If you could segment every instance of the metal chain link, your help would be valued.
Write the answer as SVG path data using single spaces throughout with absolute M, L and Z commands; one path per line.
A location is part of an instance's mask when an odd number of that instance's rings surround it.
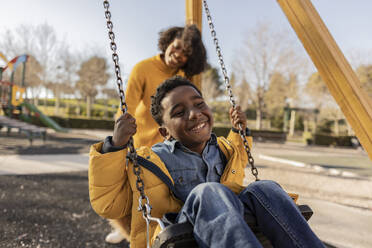
M 125 94 L 123 90 L 123 82 L 121 77 L 121 73 L 119 63 L 119 58 L 117 52 L 117 46 L 115 42 L 115 35 L 113 31 L 113 24 L 111 20 L 111 13 L 109 10 L 109 2 L 106 0 L 103 3 L 105 10 L 105 16 L 107 21 L 108 35 L 111 42 L 110 43 L 110 47 L 112 51 L 112 59 L 114 63 L 114 68 L 116 76 L 116 82 L 118 87 L 120 98 L 120 107 L 122 110 L 124 115 L 125 112 L 126 114 L 127 106 L 125 100 Z
M 128 143 L 129 151 L 127 158 L 127 164 L 129 159 L 133 165 L 133 171 L 137 178 L 136 181 L 136 187 L 140 194 L 139 201 L 139 205 L 138 210 L 142 212 L 144 220 L 145 219 L 147 226 L 147 247 L 150 247 L 149 242 L 149 221 L 156 221 L 160 225 L 161 229 L 164 229 L 164 225 L 160 219 L 151 217 L 151 210 L 152 208 L 149 202 L 149 200 L 144 191 L 144 182 L 140 176 L 142 171 L 137 161 L 137 154 L 133 142 L 133 138 L 131 137 Z M 109 10 L 109 0 L 104 0 L 103 3 L 105 10 L 105 15 L 107 22 L 108 34 L 110 41 L 110 47 L 112 51 L 112 59 L 114 63 L 114 67 L 116 78 L 116 82 L 118 87 L 120 99 L 120 107 L 124 115 L 127 111 L 127 105 L 125 101 L 125 94 L 123 90 L 123 82 L 121 76 L 121 72 L 119 62 L 119 57 L 117 53 L 117 46 L 115 42 L 115 35 L 113 31 L 113 24 L 111 20 L 111 13 Z
M 203 0 L 204 9 L 207 17 L 208 25 L 210 29 L 212 38 L 215 45 L 219 63 L 223 74 L 225 87 L 228 93 L 229 99 L 231 105 L 234 109 L 236 108 L 236 104 L 232 89 L 224 62 L 223 58 L 216 34 L 216 33 L 212 19 L 206 0 Z M 239 133 L 243 141 L 244 146 L 246 152 L 248 156 L 248 162 L 251 168 L 251 171 L 257 182 L 259 180 L 258 177 L 258 171 L 254 164 L 254 160 L 251 154 L 251 151 L 249 147 L 249 144 L 245 136 L 245 130 L 243 130 L 241 125 L 239 125 Z

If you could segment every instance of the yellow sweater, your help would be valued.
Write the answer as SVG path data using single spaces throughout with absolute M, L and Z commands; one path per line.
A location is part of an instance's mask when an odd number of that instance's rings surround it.
M 158 131 L 158 125 L 152 117 L 150 112 L 151 96 L 155 94 L 157 87 L 165 80 L 175 75 L 184 76 L 184 72 L 171 69 L 164 63 L 159 54 L 155 56 L 142 61 L 135 65 L 131 73 L 127 84 L 126 93 L 126 101 L 128 108 L 128 112 L 136 119 L 137 127 L 137 133 L 133 136 L 135 148 L 143 146 L 150 147 L 155 144 L 163 141 L 163 138 Z M 119 108 L 117 115 L 122 113 Z M 200 89 L 200 85 L 196 85 L 199 89 Z

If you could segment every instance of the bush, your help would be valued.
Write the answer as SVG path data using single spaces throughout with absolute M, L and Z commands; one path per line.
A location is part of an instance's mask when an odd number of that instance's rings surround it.
M 247 119 L 255 120 L 256 118 L 256 110 L 251 108 L 248 108 L 245 112 L 245 113 L 247 117 Z
M 214 126 L 213 131 L 217 136 L 220 136 L 227 137 L 231 129 L 232 128 L 226 127 L 215 127 Z
M 66 128 L 87 129 L 100 129 L 113 130 L 115 121 L 112 119 L 102 119 L 104 118 L 96 119 L 72 118 L 66 118 L 55 116 L 48 116 L 56 122 L 62 127 Z M 286 133 L 282 132 L 265 130 L 251 130 L 252 136 L 255 141 L 261 141 L 286 142 Z M 214 127 L 213 132 L 218 136 L 222 136 L 227 137 L 232 127 Z M 31 116 L 31 123 L 40 126 L 45 126 L 40 120 L 40 119 L 34 116 Z
M 331 146 L 329 145 L 336 146 L 352 146 L 352 139 L 356 137 L 352 136 L 336 136 L 325 134 L 315 134 L 314 137 L 314 141 L 316 145 L 322 145 Z
M 309 145 L 313 144 L 313 136 L 311 132 L 307 131 L 308 132 L 303 132 L 302 139 L 303 137 L 304 144 L 305 142 L 308 146 Z
M 113 130 L 114 126 L 114 120 L 110 119 L 94 119 L 72 118 L 64 118 L 56 116 L 48 116 L 52 119 L 62 127 L 66 128 L 87 129 L 100 129 Z M 35 125 L 45 127 L 45 125 L 41 122 L 39 118 L 32 116 L 31 119 L 31 123 Z
M 327 120 L 322 120 L 320 124 L 316 126 L 318 127 L 317 128 L 316 132 L 319 133 L 332 133 L 332 123 L 334 122 Z
M 104 129 L 113 130 L 114 126 L 114 120 L 110 119 L 93 119 L 73 118 L 64 118 L 53 116 L 51 118 L 63 127 L 68 128 L 75 128 L 80 129 L 78 128 L 85 129 Z
M 304 129 L 304 119 L 302 115 L 296 115 L 295 122 L 295 130 L 303 131 Z
M 73 105 L 72 107 L 71 105 L 69 106 L 67 111 L 68 115 L 77 115 L 78 111 L 77 109 L 78 107 Z
M 282 130 L 284 125 L 283 116 L 282 114 L 277 114 L 279 115 L 271 116 L 270 118 L 271 126 L 274 128 L 280 129 Z
M 262 130 L 251 130 L 252 136 L 254 141 L 265 142 L 269 141 L 271 142 L 275 142 L 284 143 L 286 140 L 286 134 L 287 133 L 278 131 Z M 213 131 L 217 136 L 222 136 L 227 137 L 231 129 L 230 127 L 215 127 L 214 126 Z
M 96 109 L 92 108 L 91 111 L 91 116 L 94 117 L 102 117 L 100 118 L 104 117 L 104 110 L 98 109 Z
M 254 141 L 267 142 L 267 141 L 274 142 L 283 143 L 286 141 L 287 137 L 287 133 L 285 132 L 280 131 L 262 130 L 251 130 L 253 139 Z

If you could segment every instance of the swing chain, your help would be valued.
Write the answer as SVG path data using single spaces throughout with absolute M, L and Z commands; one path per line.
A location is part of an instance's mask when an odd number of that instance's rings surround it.
M 239 133 L 243 141 L 244 147 L 246 152 L 248 156 L 248 162 L 251 167 L 251 172 L 253 176 L 254 176 L 256 181 L 259 181 L 258 175 L 258 171 L 256 166 L 254 164 L 254 159 L 252 155 L 251 154 L 248 141 L 247 142 L 245 131 L 244 132 L 240 126 L 240 128 Z
M 127 165 L 129 159 L 133 165 L 133 173 L 137 176 L 136 183 L 136 187 L 140 194 L 138 210 L 142 212 L 144 220 L 145 218 L 147 229 L 147 247 L 149 247 L 149 222 L 154 221 L 158 222 L 161 228 L 164 229 L 164 225 L 159 218 L 155 218 L 151 216 L 151 210 L 152 208 L 146 195 L 144 189 L 144 182 L 140 176 L 142 171 L 137 161 L 137 154 L 133 142 L 133 138 L 131 137 L 128 143 L 129 151 L 127 158 Z M 115 35 L 113 31 L 113 24 L 111 20 L 111 13 L 109 10 L 109 0 L 104 0 L 103 3 L 105 10 L 105 15 L 107 22 L 108 34 L 110 41 L 110 47 L 112 51 L 112 58 L 115 67 L 116 81 L 118 87 L 120 98 L 120 107 L 124 115 L 127 111 L 127 105 L 125 101 L 125 94 L 123 90 L 123 82 L 121 76 L 119 61 L 119 57 L 117 53 L 117 46 L 115 42 Z
M 120 108 L 122 109 L 123 113 L 126 113 L 127 107 L 125 100 L 125 94 L 123 90 L 123 82 L 121 76 L 121 72 L 119 62 L 119 57 L 117 53 L 117 46 L 115 42 L 115 35 L 113 31 L 113 24 L 111 20 L 111 13 L 109 10 L 109 4 L 108 0 L 104 0 L 103 4 L 105 9 L 105 16 L 107 21 L 108 35 L 111 42 L 110 43 L 110 47 L 112 51 L 112 59 L 114 63 L 116 78 L 116 82 L 118 87 L 120 99 Z
M 236 104 L 232 89 L 224 62 L 223 57 L 221 51 L 212 19 L 206 0 L 203 0 L 204 9 L 207 17 L 208 25 L 210 29 L 211 35 L 216 48 L 216 51 L 221 70 L 223 74 L 225 87 L 228 93 L 230 102 L 232 106 L 235 110 Z M 245 133 L 245 130 L 243 130 L 241 125 L 239 125 L 239 133 L 242 139 L 248 158 L 248 162 L 251 168 L 251 171 L 256 181 L 259 181 L 258 175 L 258 171 L 254 164 L 254 160 L 252 156 L 248 141 L 247 141 Z

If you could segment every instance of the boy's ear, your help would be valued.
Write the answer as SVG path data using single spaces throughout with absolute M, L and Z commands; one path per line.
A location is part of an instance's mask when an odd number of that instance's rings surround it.
M 159 127 L 159 129 L 158 129 L 160 134 L 166 139 L 169 139 L 171 135 L 169 134 L 168 130 L 164 127 Z

